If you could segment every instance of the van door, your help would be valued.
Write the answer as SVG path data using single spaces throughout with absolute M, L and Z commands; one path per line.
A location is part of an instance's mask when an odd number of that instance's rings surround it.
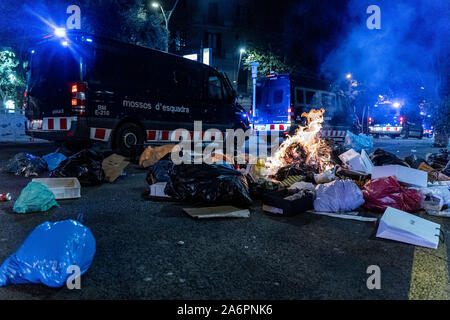
M 41 119 L 49 117 L 57 117 L 72 115 L 71 101 L 72 95 L 71 90 L 71 86 L 75 83 L 80 80 L 80 57 L 76 52 L 72 52 L 68 47 L 62 45 L 58 42 L 50 42 L 36 48 L 31 55 L 31 60 L 30 75 L 28 79 L 27 103 L 26 116 L 32 119 Z

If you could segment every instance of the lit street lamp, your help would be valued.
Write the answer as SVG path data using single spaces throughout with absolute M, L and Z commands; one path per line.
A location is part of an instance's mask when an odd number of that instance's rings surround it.
M 236 84 L 237 82 L 236 86 L 236 88 L 238 84 L 239 74 L 241 64 L 242 56 L 245 52 L 245 49 L 243 48 L 240 49 L 240 53 L 238 65 L 236 80 Z
M 169 37 L 170 39 L 169 23 L 171 17 L 179 1 L 180 0 L 176 0 L 176 1 L 171 11 L 166 12 L 161 5 L 157 2 L 154 2 L 150 5 L 154 8 L 160 8 L 165 22 L 165 27 L 169 35 Z M 168 51 L 168 48 L 165 50 Z

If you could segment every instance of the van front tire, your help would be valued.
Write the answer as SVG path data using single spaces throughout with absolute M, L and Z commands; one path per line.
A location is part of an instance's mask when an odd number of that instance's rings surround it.
M 120 126 L 117 130 L 115 136 L 115 146 L 116 152 L 124 156 L 129 157 L 134 154 L 137 146 L 143 146 L 145 138 L 143 130 L 137 125 L 133 123 L 125 123 Z

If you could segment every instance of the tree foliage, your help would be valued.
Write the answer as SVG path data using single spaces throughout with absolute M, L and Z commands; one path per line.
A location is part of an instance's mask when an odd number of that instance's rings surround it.
M 15 53 L 9 50 L 0 51 L 0 94 L 2 105 L 9 99 L 16 100 L 16 96 L 18 92 L 24 85 L 24 81 L 21 75 L 16 71 L 19 64 L 18 60 Z
M 284 62 L 282 58 L 275 53 L 267 49 L 257 48 L 256 47 L 247 49 L 246 54 L 244 61 L 244 66 L 251 70 L 250 62 L 258 62 L 258 72 L 265 75 L 273 71 L 277 73 L 289 73 L 294 71 L 294 67 L 289 65 Z

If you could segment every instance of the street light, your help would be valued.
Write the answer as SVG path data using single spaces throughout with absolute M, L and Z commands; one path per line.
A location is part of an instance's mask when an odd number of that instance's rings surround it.
M 168 11 L 167 15 L 166 13 L 161 5 L 157 2 L 152 2 L 151 5 L 154 8 L 160 8 L 165 22 L 165 27 L 169 35 L 169 39 L 170 38 L 169 23 L 171 17 L 179 1 L 180 0 L 176 0 L 176 1 L 172 9 L 173 10 Z M 167 44 L 166 51 L 168 51 L 168 46 Z
M 66 37 L 66 32 L 65 28 L 55 28 L 54 32 L 56 36 L 61 38 Z
M 352 78 L 352 74 L 350 73 L 349 72 L 346 76 L 347 79 L 351 79 Z
M 237 84 L 236 86 L 238 86 L 239 73 L 240 69 L 241 62 L 242 58 L 242 55 L 247 51 L 243 48 L 242 47 L 239 51 L 240 53 L 238 65 L 236 80 Z

